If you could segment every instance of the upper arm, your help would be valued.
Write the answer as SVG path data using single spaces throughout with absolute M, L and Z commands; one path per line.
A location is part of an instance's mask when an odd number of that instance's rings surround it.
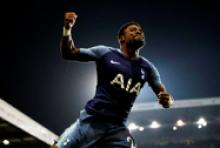
M 152 63 L 149 63 L 148 71 L 148 75 L 147 80 L 150 86 L 152 87 L 156 86 L 154 87 L 158 86 L 162 85 L 162 84 L 159 71 L 157 69 Z
M 110 50 L 110 48 L 109 47 L 98 45 L 100 46 L 95 46 L 88 48 L 79 48 L 77 49 L 78 51 L 74 53 L 70 54 L 72 55 L 68 57 L 69 60 L 82 61 L 95 61 L 99 60 L 102 56 Z
M 79 53 L 78 57 L 79 56 L 81 61 L 96 61 L 98 60 L 111 49 L 107 48 L 109 47 L 98 45 L 100 46 L 96 46 L 88 48 L 81 48 L 79 49 Z
M 151 64 L 149 70 L 149 74 L 147 80 L 150 86 L 156 95 L 157 95 L 162 92 L 166 92 L 166 89 L 161 80 L 159 71 L 157 69 L 153 64 Z
M 147 60 L 148 59 L 143 58 L 145 62 L 144 61 L 144 66 L 147 74 L 147 78 L 146 81 L 147 81 L 149 85 L 152 89 L 156 95 L 157 95 L 162 92 L 166 93 L 167 92 L 166 88 L 162 82 L 161 79 L 160 74 L 158 70 L 154 65 L 154 64 Z

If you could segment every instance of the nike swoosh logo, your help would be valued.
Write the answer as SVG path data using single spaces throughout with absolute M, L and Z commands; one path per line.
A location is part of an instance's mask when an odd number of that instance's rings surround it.
M 112 64 L 116 64 L 119 65 L 120 63 L 116 61 L 112 60 L 110 60 L 111 65 Z

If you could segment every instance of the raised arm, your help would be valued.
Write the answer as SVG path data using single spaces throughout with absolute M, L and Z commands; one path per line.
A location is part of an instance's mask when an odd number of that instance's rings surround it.
M 72 32 L 72 28 L 74 25 L 77 18 L 77 17 L 76 13 L 72 12 L 66 12 L 64 16 L 64 20 L 63 33 L 60 44 L 61 51 L 63 58 L 67 60 L 84 61 L 96 61 L 101 58 L 101 56 L 108 52 L 109 50 L 110 49 L 105 46 L 95 46 L 88 48 L 79 48 L 75 47 L 72 37 L 71 32 Z
M 74 12 L 66 12 L 64 15 L 64 19 L 63 34 L 61 39 L 60 46 L 61 52 L 64 59 L 72 59 L 75 54 L 79 54 L 79 48 L 76 48 L 72 39 L 72 34 L 71 36 L 72 28 L 74 25 L 76 21 L 77 17 L 76 13 Z

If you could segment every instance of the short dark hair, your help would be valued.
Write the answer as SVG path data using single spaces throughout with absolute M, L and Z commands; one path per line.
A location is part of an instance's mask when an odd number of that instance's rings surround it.
M 133 25 L 142 26 L 137 22 L 132 22 L 134 21 L 130 22 L 129 22 L 122 25 L 119 30 L 117 34 L 117 38 L 120 39 L 120 38 L 124 33 L 124 31 L 128 26 Z

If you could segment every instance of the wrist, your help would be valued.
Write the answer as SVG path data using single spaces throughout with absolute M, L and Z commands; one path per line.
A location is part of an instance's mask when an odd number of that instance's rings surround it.
M 71 29 L 66 29 L 64 26 L 63 29 L 63 36 L 70 36 L 71 34 Z
M 165 92 L 161 92 L 157 94 L 157 96 L 160 100 L 161 96 L 162 98 L 165 97 L 171 97 L 171 95 L 169 93 Z
M 164 92 L 159 92 L 157 95 L 159 98 L 161 95 L 168 94 Z

